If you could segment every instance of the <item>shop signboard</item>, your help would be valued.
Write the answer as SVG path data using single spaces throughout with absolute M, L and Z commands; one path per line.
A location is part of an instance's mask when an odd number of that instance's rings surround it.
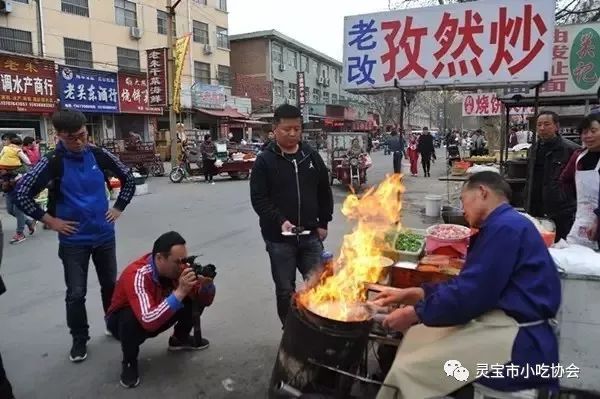
M 309 115 L 308 110 L 306 106 L 307 102 L 306 99 L 305 72 L 297 72 L 297 92 L 298 106 L 301 112 L 303 119 L 303 123 L 309 123 Z
M 344 27 L 344 89 L 356 91 L 400 87 L 410 88 L 449 86 L 459 87 L 484 86 L 489 87 L 543 81 L 544 73 L 551 68 L 555 5 L 554 0 L 490 0 L 483 2 L 470 2 L 346 17 Z
M 198 108 L 211 109 L 225 109 L 226 96 L 224 86 L 204 84 L 198 82 L 192 86 L 192 107 L 198 109 Z
M 15 56 L 6 54 L 0 54 L 0 111 L 17 112 L 49 113 L 54 111 L 56 107 L 56 75 L 54 62 L 32 58 Z
M 596 96 L 600 87 L 600 22 L 595 23 L 561 26 L 557 26 L 554 32 L 553 63 L 549 81 L 540 87 L 540 97 L 576 96 Z M 527 96 L 535 96 L 533 89 Z
M 491 92 L 487 93 L 467 94 L 463 94 L 462 109 L 463 117 L 470 116 L 496 116 L 503 115 L 505 112 L 504 106 L 498 97 L 496 93 Z M 534 114 L 534 107 L 511 107 L 510 112 L 511 115 L 530 115 Z
M 75 109 L 83 112 L 98 113 L 119 113 L 118 88 L 118 81 L 116 73 L 76 67 L 59 65 L 58 70 L 59 96 L 62 107 L 68 109 Z
M 147 49 L 147 60 L 148 70 L 147 75 L 148 79 L 149 101 L 149 106 L 154 107 L 167 107 L 169 98 L 167 76 L 167 48 Z
M 162 115 L 163 111 L 160 107 L 149 107 L 148 83 L 146 74 L 141 74 L 118 72 L 119 101 L 120 113 L 145 114 L 153 114 Z

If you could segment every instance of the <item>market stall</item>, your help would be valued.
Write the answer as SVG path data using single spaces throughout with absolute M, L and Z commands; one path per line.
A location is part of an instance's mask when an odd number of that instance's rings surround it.
M 128 142 L 121 140 L 105 140 L 101 146 L 109 151 L 119 158 L 122 163 L 144 176 L 152 175 L 153 176 L 163 176 L 165 172 L 163 163 L 160 158 L 155 146 L 154 142 Z

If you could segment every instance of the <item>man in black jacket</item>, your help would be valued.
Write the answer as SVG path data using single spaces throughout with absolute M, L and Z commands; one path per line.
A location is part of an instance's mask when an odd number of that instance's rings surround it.
M 551 111 L 542 111 L 537 117 L 537 134 L 539 139 L 531 150 L 535 152 L 535 163 L 533 167 L 533 185 L 529 213 L 536 217 L 546 217 L 552 220 L 556 226 L 556 241 L 566 238 L 574 221 L 576 209 L 576 194 L 563 187 L 559 181 L 561 173 L 573 153 L 579 147 L 574 143 L 558 135 L 559 127 L 559 116 Z
M 0 354 L 0 399 L 14 399 L 11 385 L 7 378 L 4 368 L 2 358 Z M 2 261 L 4 237 L 1 222 L 0 223 L 0 266 Z M 6 290 L 3 280 L 0 275 L 0 297 Z
M 422 165 L 425 177 L 430 177 L 431 158 L 436 159 L 434 141 L 433 136 L 429 133 L 428 127 L 423 127 L 423 134 L 419 137 L 417 147 L 417 151 L 421 154 Z
M 285 322 L 292 295 L 295 291 L 296 269 L 298 269 L 305 279 L 320 262 L 320 256 L 323 249 L 322 241 L 326 238 L 328 223 L 332 220 L 333 206 L 333 198 L 329 183 L 328 170 L 319 154 L 308 145 L 301 142 L 302 117 L 299 108 L 285 104 L 276 109 L 274 114 L 275 140 L 257 158 L 252 171 L 250 184 L 252 205 L 259 217 L 261 230 L 270 259 L 272 275 L 275 284 L 278 314 L 282 323 Z M 303 231 L 308 231 L 307 235 L 299 234 Z

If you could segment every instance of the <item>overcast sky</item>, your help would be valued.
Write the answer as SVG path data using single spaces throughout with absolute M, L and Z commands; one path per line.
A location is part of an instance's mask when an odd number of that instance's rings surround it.
M 235 34 L 274 29 L 332 57 L 341 61 L 343 54 L 343 24 L 344 16 L 383 11 L 387 10 L 388 0 L 245 0 L 228 0 L 229 22 L 229 34 Z

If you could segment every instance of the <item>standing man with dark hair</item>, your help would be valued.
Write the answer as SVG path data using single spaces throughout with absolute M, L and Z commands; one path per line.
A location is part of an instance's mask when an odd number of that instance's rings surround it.
M 108 310 L 115 285 L 117 268 L 114 224 L 133 197 L 135 190 L 135 182 L 131 171 L 107 150 L 90 145 L 87 141 L 86 118 L 81 112 L 72 110 L 60 110 L 53 115 L 52 122 L 60 140 L 55 151 L 50 152 L 28 173 L 20 180 L 16 188 L 15 203 L 29 216 L 44 223 L 51 229 L 59 233 L 59 256 L 63 264 L 66 287 L 66 303 L 67 323 L 73 338 L 73 343 L 70 353 L 70 361 L 81 362 L 87 358 L 87 342 L 90 338 L 85 302 L 87 287 L 87 278 L 90 256 L 94 263 L 100 284 L 104 312 Z M 109 208 L 106 192 L 107 172 L 113 173 L 121 182 L 122 189 L 113 207 Z M 48 210 L 44 211 L 36 203 L 34 198 L 49 185 Z
M 575 220 L 576 204 L 576 195 L 574 191 L 560 184 L 561 173 L 568 163 L 572 155 L 578 148 L 576 144 L 564 138 L 559 135 L 559 116 L 551 111 L 542 111 L 537 118 L 537 133 L 538 139 L 534 146 L 530 149 L 530 153 L 535 153 L 535 163 L 533 167 L 533 176 L 528 176 L 534 181 L 531 194 L 529 214 L 536 217 L 546 217 L 552 220 L 556 226 L 556 241 L 566 238 Z
M 390 152 L 392 152 L 393 156 L 393 169 L 395 174 L 401 173 L 401 167 L 402 159 L 406 154 L 405 150 L 406 146 L 402 133 L 398 134 L 397 129 L 392 129 L 390 137 L 387 144 Z
M 214 184 L 213 180 L 216 158 L 216 145 L 212 142 L 212 138 L 210 134 L 204 134 L 204 140 L 200 146 L 201 153 L 202 157 L 202 165 L 204 173 L 206 183 Z
M 205 307 L 211 305 L 215 295 L 213 280 L 216 275 L 215 266 L 208 265 L 203 268 L 202 275 L 196 276 L 195 271 L 190 266 L 185 240 L 179 233 L 172 231 L 160 236 L 154 243 L 151 254 L 146 254 L 125 268 L 118 280 L 110 308 L 106 317 L 108 330 L 121 342 L 123 358 L 120 384 L 126 388 L 134 388 L 139 384 L 138 359 L 140 345 L 147 339 L 155 337 L 174 326 L 174 331 L 168 342 L 169 351 L 200 350 L 208 348 L 210 342 L 204 338 L 190 335 L 194 322 L 193 314 L 194 310 L 191 295 L 196 302 L 198 316 L 202 314 Z
M 417 151 L 420 152 L 422 165 L 425 177 L 430 177 L 430 171 L 432 157 L 435 161 L 436 158 L 435 153 L 434 141 L 433 137 L 429 131 L 428 127 L 424 127 L 423 132 L 419 137 L 417 147 Z
M 274 124 L 275 142 L 271 143 L 257 158 L 252 171 L 250 184 L 252 205 L 259 217 L 261 230 L 270 259 L 272 276 L 274 280 L 277 300 L 277 309 L 281 322 L 285 322 L 292 295 L 295 291 L 296 269 L 306 278 L 309 274 L 320 262 L 320 256 L 323 249 L 322 241 L 327 237 L 328 223 L 332 220 L 333 202 L 327 167 L 318 153 L 308 145 L 301 142 L 302 132 L 302 116 L 300 110 L 292 105 L 285 104 L 276 109 L 274 116 Z

